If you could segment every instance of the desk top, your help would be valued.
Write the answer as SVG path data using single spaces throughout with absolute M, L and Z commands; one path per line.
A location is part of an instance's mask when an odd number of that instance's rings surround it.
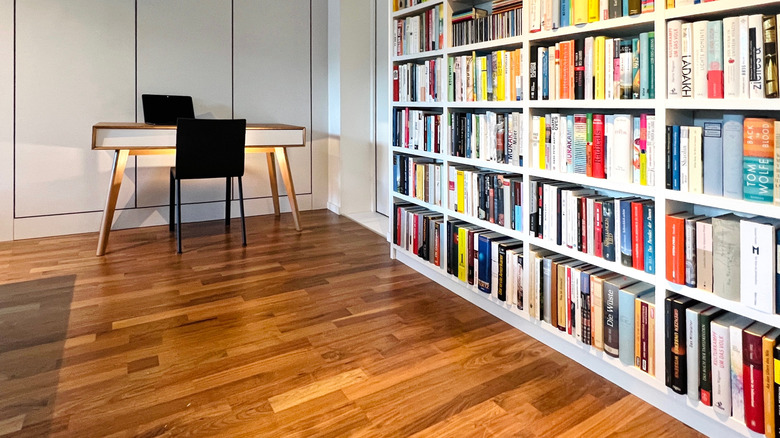
M 176 125 L 152 125 L 143 123 L 127 122 L 100 122 L 92 126 L 92 150 L 113 150 L 126 149 L 132 151 L 162 152 L 176 147 Z M 305 127 L 285 124 L 270 124 L 248 123 L 246 129 L 246 148 L 293 147 L 304 147 L 306 142 L 306 132 Z

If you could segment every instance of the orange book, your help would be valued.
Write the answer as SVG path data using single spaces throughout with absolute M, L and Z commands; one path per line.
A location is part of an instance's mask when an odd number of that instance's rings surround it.
M 572 60 L 570 56 L 572 53 L 570 45 L 573 45 L 573 41 L 562 41 L 559 46 L 560 56 L 560 71 L 561 73 L 559 78 L 560 84 L 560 92 L 559 99 L 571 99 L 570 82 L 568 73 L 572 66 Z
M 753 157 L 767 158 L 774 159 L 774 119 L 762 118 L 744 118 L 744 125 L 743 155 Z
M 684 285 L 685 283 L 685 219 L 694 215 L 690 213 L 679 213 L 666 216 L 666 279 L 674 283 Z

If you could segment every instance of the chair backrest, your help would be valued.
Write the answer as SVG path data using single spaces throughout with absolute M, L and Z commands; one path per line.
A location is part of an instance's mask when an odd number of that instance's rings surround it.
M 246 119 L 192 119 L 180 118 L 177 123 L 176 146 L 176 176 L 180 179 L 189 179 L 243 176 L 245 164 L 245 141 Z

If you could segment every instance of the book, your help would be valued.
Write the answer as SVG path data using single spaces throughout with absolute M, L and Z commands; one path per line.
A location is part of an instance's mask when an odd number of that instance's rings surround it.
M 723 23 L 720 19 L 707 22 L 707 61 L 708 69 L 707 73 L 708 93 L 708 98 L 724 98 L 723 55 Z
M 715 412 L 721 416 L 728 418 L 732 412 L 731 377 L 731 371 L 730 328 L 735 322 L 741 318 L 738 314 L 726 313 L 712 320 L 710 327 L 711 333 L 710 340 L 710 344 L 712 363 L 712 405 Z
M 707 63 L 707 20 L 701 20 L 693 23 L 692 29 L 693 33 L 692 42 L 693 47 L 692 66 L 693 97 L 699 99 L 707 98 L 708 94 L 707 81 L 707 74 L 708 70 Z
M 757 433 L 764 433 L 765 429 L 764 414 L 764 403 L 763 390 L 764 386 L 763 375 L 763 337 L 771 330 L 770 326 L 760 322 L 755 322 L 743 331 L 743 379 L 745 406 L 745 423 L 748 428 Z
M 693 23 L 682 23 L 680 31 L 680 70 L 679 74 L 680 82 L 680 96 L 683 98 L 693 98 L 693 48 Z
M 745 404 L 743 380 L 743 350 L 742 346 L 743 330 L 753 323 L 752 319 L 742 317 L 732 322 L 729 328 L 730 338 L 730 353 L 732 410 L 731 414 L 734 419 L 742 423 L 745 423 L 744 408 Z
M 679 213 L 666 216 L 666 279 L 677 284 L 685 285 L 685 220 L 695 216 L 691 213 Z
M 705 303 L 698 303 L 686 309 L 685 313 L 686 321 L 686 354 L 687 390 L 688 398 L 694 402 L 698 402 L 700 399 L 699 385 L 701 356 L 699 328 L 699 315 L 712 307 Z
M 684 275 L 685 283 L 688 287 L 696 288 L 697 283 L 696 272 L 696 267 L 697 263 L 696 256 L 696 223 L 704 218 L 704 216 L 694 216 L 685 219 L 684 240 L 684 247 L 685 269 Z
M 694 125 L 702 128 L 703 134 L 702 152 L 703 158 L 703 190 L 706 195 L 723 196 L 723 163 L 722 119 L 695 118 Z
M 713 293 L 723 298 L 735 301 L 740 300 L 740 248 L 739 239 L 740 217 L 733 214 L 728 214 L 712 218 L 713 250 Z
M 644 219 L 643 223 L 644 243 L 644 271 L 650 274 L 655 274 L 655 204 L 652 202 L 645 202 L 643 205 L 643 215 Z
M 743 151 L 743 130 L 744 116 L 740 114 L 724 114 L 722 131 L 723 137 L 723 164 L 722 168 L 723 180 L 723 196 L 727 198 L 736 199 L 743 199 L 742 169 Z
M 654 286 L 644 283 L 635 283 L 632 279 L 622 281 L 626 284 L 619 288 L 618 299 L 618 306 L 617 315 L 619 324 L 618 329 L 618 338 L 619 342 L 618 351 L 618 355 L 622 363 L 629 366 L 636 365 L 635 356 L 636 358 L 635 341 L 636 326 L 635 319 L 636 299 L 647 293 L 654 293 Z M 605 281 L 605 287 L 608 287 L 614 283 Z M 607 345 L 605 342 L 605 352 L 611 355 L 607 349 Z
M 768 98 L 778 98 L 778 77 L 777 52 L 776 15 L 764 15 L 762 23 L 763 28 L 764 60 L 764 95 Z
M 635 301 L 635 350 L 634 354 L 635 358 L 635 365 L 643 371 L 651 375 L 655 375 L 655 292 L 651 291 L 638 296 Z
M 712 292 L 713 282 L 713 249 L 712 218 L 705 218 L 696 222 L 696 287 L 702 290 Z
M 688 129 L 688 151 L 687 164 L 688 192 L 701 194 L 703 191 L 703 148 L 702 127 L 690 126 Z
M 758 14 L 748 16 L 748 45 L 750 54 L 749 65 L 749 95 L 751 99 L 765 98 L 764 85 L 764 55 L 763 32 L 763 16 Z
M 724 98 L 740 98 L 740 92 L 739 33 L 739 23 L 740 17 L 736 16 L 723 18 L 723 58 L 724 74 L 723 78 L 724 82 Z
M 667 297 L 665 301 L 665 380 L 666 386 L 671 388 L 675 392 L 681 394 L 687 394 L 686 326 L 685 315 L 686 309 L 694 305 L 696 301 L 689 297 L 676 294 Z
M 763 385 L 764 407 L 764 424 L 765 436 L 770 437 L 775 437 L 776 430 L 775 427 L 775 413 L 778 409 L 776 402 L 774 390 L 774 352 L 777 341 L 780 336 L 780 328 L 772 328 L 762 339 Z
M 743 153 L 743 195 L 744 199 L 753 201 L 771 203 L 773 202 L 774 185 L 774 151 L 775 147 L 774 140 L 774 120 L 763 118 L 744 118 Z
M 776 245 L 775 238 L 780 227 L 780 221 L 771 219 L 752 218 L 754 219 L 740 219 L 740 279 L 741 303 L 758 310 L 773 312 L 776 307 L 775 300 Z
M 702 403 L 707 406 L 712 406 L 712 371 L 711 330 L 711 322 L 725 311 L 715 307 L 711 307 L 698 314 L 699 319 L 698 323 L 699 337 L 699 398 Z
M 667 80 L 668 84 L 667 89 L 667 98 L 678 98 L 682 97 L 681 88 L 682 81 L 681 74 L 681 68 L 682 58 L 681 45 L 682 21 L 678 20 L 672 20 L 667 23 Z

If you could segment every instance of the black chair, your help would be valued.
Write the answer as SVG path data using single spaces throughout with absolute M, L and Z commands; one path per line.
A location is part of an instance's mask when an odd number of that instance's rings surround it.
M 231 181 L 233 177 L 238 177 L 239 200 L 243 246 L 246 246 L 246 233 L 242 181 L 245 165 L 245 141 L 246 119 L 200 119 L 180 118 L 177 123 L 175 167 L 170 169 L 170 212 L 169 227 L 173 232 L 174 204 L 176 208 L 175 214 L 177 235 L 178 253 L 182 253 L 181 234 L 181 179 L 226 178 L 226 226 L 230 226 Z

